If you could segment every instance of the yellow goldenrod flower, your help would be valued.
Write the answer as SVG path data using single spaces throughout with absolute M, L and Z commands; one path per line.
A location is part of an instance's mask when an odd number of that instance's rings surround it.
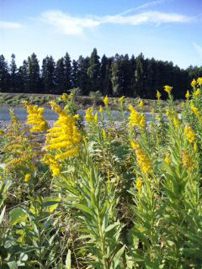
M 36 105 L 32 105 L 28 104 L 26 105 L 27 115 L 27 120 L 26 122 L 27 124 L 32 126 L 33 127 L 29 130 L 34 133 L 35 132 L 43 132 L 47 129 L 48 125 L 45 119 L 44 118 L 43 113 L 44 115 L 44 108 L 41 108 Z
M 172 119 L 173 124 L 175 128 L 178 128 L 180 126 L 180 122 L 178 117 L 177 116 L 173 116 Z
M 65 102 L 68 101 L 69 97 L 67 93 L 63 93 L 60 99 Z
M 167 153 L 164 159 L 164 162 L 168 165 L 172 164 L 171 163 L 171 161 L 170 154 Z
M 72 117 L 76 120 L 79 120 L 80 119 L 80 115 L 78 114 L 76 114 Z
M 184 167 L 189 170 L 193 170 L 194 168 L 194 164 L 193 159 L 187 151 L 183 151 L 181 155 L 182 161 L 182 163 L 183 167 Z
M 91 107 L 86 110 L 86 115 L 85 116 L 86 122 L 90 123 L 94 122 L 94 119 L 93 108 Z
M 197 86 L 197 82 L 194 78 L 191 83 L 191 87 L 194 88 Z
M 100 104 L 99 111 L 101 113 L 103 113 L 103 108 Z
M 31 178 L 31 174 L 29 173 L 27 173 L 24 178 L 24 182 L 29 183 L 29 182 Z
M 199 77 L 197 80 L 198 85 L 201 86 L 202 86 L 202 77 Z
M 198 151 L 198 147 L 196 141 L 194 144 L 194 152 L 197 152 Z
M 164 91 L 168 93 L 169 94 L 170 94 L 173 88 L 174 87 L 168 86 L 170 85 L 165 85 L 164 87 Z
M 94 116 L 94 123 L 97 124 L 98 124 L 98 113 L 96 112 Z
M 142 172 L 142 173 L 147 174 L 149 174 L 151 172 L 152 168 L 151 163 L 148 157 L 144 152 L 140 146 L 136 141 L 132 141 L 131 144 L 132 147 L 135 151 L 137 162 L 137 163 L 139 167 Z
M 107 135 L 105 129 L 102 129 L 102 136 L 103 140 L 106 140 Z
M 61 113 L 62 113 L 63 110 L 62 109 L 55 101 L 50 101 L 49 103 L 51 107 L 51 108 L 54 112 L 58 114 Z
M 139 177 L 137 178 L 136 179 L 136 188 L 138 191 L 139 193 L 141 191 L 143 183 L 141 178 Z
M 144 108 L 144 101 L 142 100 L 141 99 L 138 105 L 138 106 L 142 108 L 143 106 Z
M 200 112 L 196 106 L 192 103 L 190 107 L 192 112 L 194 113 L 192 114 L 194 114 L 198 117 L 200 117 Z
M 157 89 L 156 96 L 157 100 L 160 100 L 161 96 L 161 94 Z
M 146 122 L 144 114 L 138 113 L 132 105 L 129 105 L 130 114 L 129 117 L 129 125 L 132 129 L 132 127 L 136 127 L 145 128 L 146 124 Z
M 193 92 L 193 97 L 198 98 L 196 97 L 200 96 L 201 92 L 199 88 Z
M 195 140 L 196 138 L 196 136 L 193 130 L 190 126 L 185 126 L 184 130 L 184 134 L 186 138 L 189 142 L 190 143 L 192 144 Z
M 60 172 L 59 171 L 59 166 L 58 162 L 59 162 L 65 159 L 78 155 L 82 138 L 80 133 L 76 125 L 76 120 L 73 116 L 69 115 L 63 111 L 59 114 L 59 116 L 57 120 L 54 124 L 52 128 L 49 129 L 47 135 L 46 134 L 45 150 L 52 153 L 54 157 L 50 157 L 45 159 L 47 164 L 49 164 L 50 168 L 54 174 L 55 175 Z
M 186 99 L 189 100 L 190 96 L 191 96 L 189 91 L 188 89 L 185 95 Z
M 51 171 L 53 176 L 57 176 L 59 175 L 61 171 L 60 170 L 60 166 L 59 162 L 55 160 L 54 156 L 50 155 L 51 154 L 48 154 L 44 155 L 44 156 L 42 160 L 44 163 L 48 165 Z
M 109 105 L 109 100 L 108 96 L 105 96 L 103 100 L 103 101 L 106 107 L 107 106 Z

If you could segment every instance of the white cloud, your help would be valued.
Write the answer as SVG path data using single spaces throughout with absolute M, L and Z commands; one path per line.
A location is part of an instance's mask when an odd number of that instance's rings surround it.
M 193 45 L 198 55 L 202 58 L 202 46 L 201 46 L 198 44 L 194 42 L 193 41 Z
M 42 20 L 54 26 L 61 32 L 67 35 L 78 35 L 82 34 L 84 29 L 89 28 L 93 28 L 99 25 L 100 23 L 98 20 L 84 17 L 85 18 L 74 17 L 64 13 L 60 11 L 47 11 L 42 14 Z
M 184 23 L 191 22 L 192 18 L 181 14 L 173 13 L 169 13 L 156 11 L 152 11 L 142 12 L 131 15 L 120 15 L 122 14 L 115 15 L 111 15 L 99 17 L 77 17 L 66 14 L 60 11 L 56 11 L 52 10 L 54 11 L 50 11 L 44 12 L 41 16 L 42 20 L 47 23 L 55 27 L 60 32 L 67 35 L 82 35 L 85 29 L 91 29 L 95 28 L 100 25 L 105 24 L 113 24 L 132 25 L 134 26 L 144 24 L 153 24 L 158 25 L 166 23 Z
M 7 30 L 12 29 L 18 29 L 22 27 L 22 24 L 15 22 L 0 21 L 0 29 L 4 29 L 6 30 L 9 29 Z

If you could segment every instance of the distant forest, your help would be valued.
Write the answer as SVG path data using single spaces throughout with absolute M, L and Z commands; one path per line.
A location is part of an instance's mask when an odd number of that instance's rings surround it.
M 0 92 L 29 93 L 39 93 L 60 94 L 64 92 L 68 92 L 74 88 L 79 88 L 81 95 L 87 95 L 91 92 L 99 91 L 102 95 L 115 96 L 141 97 L 142 98 L 154 99 L 156 94 L 156 90 L 160 90 L 165 84 L 170 85 L 174 88 L 173 92 L 176 99 L 180 99 L 184 98 L 185 93 L 190 87 L 190 83 L 192 79 L 202 76 L 202 67 L 191 66 L 186 69 L 182 69 L 170 62 L 145 58 L 142 53 L 136 57 L 135 56 L 121 55 L 117 54 L 113 57 L 99 56 L 95 48 L 89 57 L 80 56 L 77 60 L 71 60 L 68 53 L 63 57 L 55 61 L 52 56 L 48 56 L 42 60 L 42 65 L 40 66 L 35 52 L 26 60 L 24 60 L 22 66 L 17 67 L 14 54 L 11 55 L 11 60 L 8 64 L 3 55 L 0 55 Z

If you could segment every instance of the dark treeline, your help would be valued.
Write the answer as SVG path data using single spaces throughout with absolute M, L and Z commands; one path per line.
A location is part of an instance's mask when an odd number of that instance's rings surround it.
M 138 55 L 137 57 L 117 54 L 113 57 L 99 56 L 95 48 L 89 57 L 80 56 L 77 60 L 71 60 L 68 53 L 63 57 L 55 61 L 51 55 L 44 58 L 40 67 L 36 54 L 34 53 L 26 60 L 24 60 L 22 66 L 17 67 L 14 54 L 12 54 L 10 64 L 6 61 L 3 55 L 0 55 L 0 92 L 41 93 L 60 94 L 64 92 L 68 92 L 73 88 L 79 88 L 82 95 L 89 95 L 90 92 L 99 91 L 102 95 L 115 96 L 122 96 L 148 98 L 154 99 L 156 94 L 156 90 L 162 89 L 163 85 L 173 85 L 175 98 L 184 98 L 186 90 L 190 88 L 190 81 L 194 78 L 202 76 L 202 67 L 195 67 L 191 66 L 186 69 L 182 69 L 170 62 L 144 58 L 143 54 Z

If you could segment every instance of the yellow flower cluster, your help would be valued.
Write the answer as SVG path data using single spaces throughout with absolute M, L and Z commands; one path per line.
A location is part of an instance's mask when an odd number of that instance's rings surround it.
M 197 85 L 200 86 L 202 86 L 202 77 L 198 77 L 197 80 L 195 79 L 192 80 L 191 84 L 192 88 L 194 88 L 195 89 Z
M 144 107 L 144 101 L 142 100 L 141 99 L 138 105 L 140 108 Z
M 193 130 L 190 126 L 185 126 L 184 130 L 184 134 L 186 138 L 189 142 L 190 143 L 192 144 L 192 142 L 193 144 L 196 138 L 196 136 Z
M 190 94 L 189 90 L 188 89 L 185 95 L 186 99 L 189 100 L 191 95 Z
M 131 141 L 131 146 L 135 151 L 136 156 L 137 160 L 137 163 L 140 169 L 144 174 L 148 174 L 150 173 L 152 169 L 151 162 L 140 146 L 136 141 Z
M 109 105 L 109 100 L 108 96 L 105 96 L 103 100 L 103 101 L 106 107 L 107 106 Z
M 30 183 L 29 182 L 31 178 L 31 174 L 29 173 L 27 173 L 24 178 L 24 182 L 26 183 Z
M 69 99 L 69 97 L 67 93 L 63 93 L 60 99 L 64 102 L 67 102 Z
M 26 104 L 27 116 L 27 120 L 26 122 L 27 124 L 32 126 L 33 127 L 29 130 L 34 133 L 37 132 L 43 132 L 47 129 L 48 125 L 45 119 L 44 118 L 43 113 L 44 115 L 44 108 L 40 107 L 39 107 L 36 105 Z
M 172 164 L 171 163 L 171 158 L 169 153 L 167 153 L 164 159 L 164 162 L 168 165 Z
M 187 151 L 183 151 L 181 155 L 182 163 L 183 167 L 184 167 L 189 170 L 193 170 L 194 169 L 194 165 L 193 160 L 189 153 Z
M 63 113 L 63 111 L 61 107 L 54 101 L 50 101 L 49 103 L 51 107 L 51 108 L 54 112 L 58 114 Z
M 157 90 L 156 95 L 157 100 L 159 101 L 161 97 L 161 93 Z
M 199 88 L 195 90 L 194 89 L 193 96 L 194 97 L 196 98 L 200 96 L 201 92 Z
M 74 116 L 69 115 L 62 110 L 59 114 L 58 120 L 54 123 L 53 127 L 49 129 L 46 136 L 45 149 L 49 153 L 45 155 L 43 161 L 50 166 L 51 172 L 52 170 L 53 175 L 58 175 L 60 171 L 60 163 L 61 161 L 75 156 L 79 153 L 80 145 L 82 138 L 80 133 L 76 125 L 76 120 Z
M 53 176 L 58 176 L 60 174 L 61 170 L 61 168 L 59 162 L 55 160 L 54 156 L 50 155 L 51 154 L 48 154 L 44 155 L 44 156 L 42 160 L 44 163 L 48 165 L 51 171 Z
M 48 150 L 58 150 L 61 152 L 56 154 L 56 159 L 65 159 L 68 157 L 74 156 L 78 153 L 81 140 L 81 135 L 76 125 L 75 119 L 74 117 L 64 113 L 60 114 L 58 119 L 54 124 L 52 128 L 48 130 L 48 132 L 46 136 L 46 142 L 45 149 Z
M 145 128 L 146 124 L 146 122 L 144 114 L 138 113 L 135 108 L 131 105 L 128 106 L 130 107 L 128 107 L 130 111 L 129 120 L 129 126 L 132 127 L 136 127 Z
M 202 86 L 202 77 L 199 77 L 197 80 L 198 85 L 201 86 Z
M 191 106 L 190 105 L 191 110 L 196 117 L 200 117 L 200 112 L 198 108 L 192 103 Z
M 173 88 L 174 87 L 168 86 L 170 85 L 165 85 L 164 87 L 164 91 L 168 93 L 169 94 L 170 94 Z
M 136 188 L 138 191 L 139 193 L 141 191 L 143 183 L 141 178 L 139 177 L 137 178 L 136 179 Z
M 98 113 L 93 114 L 95 113 L 93 113 L 93 108 L 91 107 L 86 110 L 86 114 L 85 116 L 86 122 L 90 123 L 94 123 L 97 124 L 98 122 Z

